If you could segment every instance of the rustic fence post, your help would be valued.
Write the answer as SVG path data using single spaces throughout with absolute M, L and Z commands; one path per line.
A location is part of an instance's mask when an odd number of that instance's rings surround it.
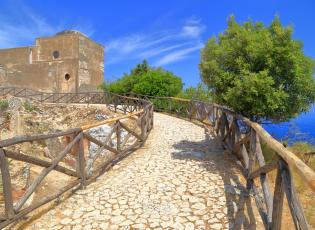
M 154 124 L 154 109 L 153 105 L 150 105 L 150 130 L 153 128 Z
M 114 108 L 115 114 L 117 112 L 118 100 L 117 96 L 115 96 L 114 101 Z
M 215 131 L 219 130 L 218 129 L 219 123 L 219 110 L 215 105 L 214 110 L 215 110 L 214 113 L 214 123 Z
M 251 129 L 250 138 L 250 144 L 249 157 L 248 170 L 248 174 L 247 176 L 254 171 L 255 165 L 256 146 L 256 133 L 254 129 Z
M 120 152 L 121 150 L 121 145 L 120 147 L 121 143 L 121 133 L 120 122 L 118 121 L 115 123 L 117 124 L 116 127 L 116 135 L 117 141 L 116 139 L 117 145 L 117 151 Z
M 225 135 L 226 130 L 226 126 L 227 118 L 225 112 L 222 111 L 221 119 L 220 130 L 221 139 L 223 140 L 223 139 Z
M 77 161 L 78 163 L 77 172 L 81 179 L 81 184 L 82 188 L 85 188 L 86 186 L 86 169 L 85 171 L 86 163 L 84 153 L 84 139 L 83 132 L 81 132 L 81 138 L 79 139 L 78 146 L 78 152 Z
M 190 100 L 189 105 L 190 109 L 189 110 L 189 119 L 192 120 L 193 114 L 193 102 L 194 101 Z
M 238 138 L 236 128 L 237 128 L 236 125 L 236 118 L 234 116 L 233 114 L 233 119 L 231 124 L 232 128 L 231 133 L 231 139 L 230 141 L 232 150 L 233 148 L 235 145 L 235 144 L 238 140 Z
M 145 117 L 146 112 L 144 111 L 143 115 L 141 117 L 141 137 L 142 141 L 144 141 L 146 137 L 146 115 Z
M 266 174 L 261 174 L 260 177 L 261 184 L 263 189 L 263 192 L 266 204 L 267 211 L 268 217 L 268 221 L 271 222 L 272 220 L 272 212 L 273 206 L 272 202 L 273 198 L 270 192 L 269 184 L 268 183 Z M 256 156 L 259 166 L 261 167 L 265 165 L 265 162 L 261 147 L 259 135 L 256 132 L 255 143 L 255 148 Z
M 281 166 L 279 161 L 279 166 L 277 171 L 277 175 L 276 177 L 274 194 L 273 199 L 273 209 L 272 216 L 271 229 L 274 230 L 279 230 L 281 229 L 281 225 L 283 208 L 283 202 L 284 194 L 282 178 L 281 173 Z
M 11 180 L 9 170 L 9 165 L 6 157 L 2 148 L 0 148 L 0 163 L 2 179 L 2 183 L 4 196 L 5 206 L 5 214 L 8 219 L 12 218 L 14 215 L 13 202 L 11 190 Z
M 265 211 L 263 204 L 259 196 L 259 192 L 255 184 L 253 179 L 249 178 L 249 175 L 254 171 L 255 167 L 255 163 L 257 152 L 257 136 L 256 131 L 252 128 L 251 127 L 250 140 L 249 160 L 248 168 L 248 172 L 246 176 L 247 178 L 247 186 L 248 192 L 253 191 L 253 194 L 255 198 L 256 204 L 256 205 L 261 216 L 265 227 L 267 229 L 269 229 L 268 215 Z
M 294 186 L 292 182 L 292 177 L 288 166 L 286 162 L 282 160 L 280 160 L 281 168 L 281 173 L 283 182 L 284 192 L 285 192 L 288 203 L 293 220 L 296 229 L 310 229 L 307 222 L 306 218 L 305 218 L 303 210 L 301 206 L 295 190 Z

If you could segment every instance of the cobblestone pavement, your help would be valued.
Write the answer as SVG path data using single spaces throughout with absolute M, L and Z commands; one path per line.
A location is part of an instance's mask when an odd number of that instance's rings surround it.
M 180 119 L 155 113 L 155 126 L 145 146 L 120 162 L 111 170 L 98 178 L 96 182 L 91 184 L 84 190 L 80 190 L 63 202 L 31 223 L 26 229 L 112 229 L 232 229 L 236 228 L 257 229 L 254 217 L 243 215 L 245 209 L 251 208 L 246 203 L 242 190 L 242 183 L 239 179 L 234 159 L 222 150 L 218 141 L 202 127 Z

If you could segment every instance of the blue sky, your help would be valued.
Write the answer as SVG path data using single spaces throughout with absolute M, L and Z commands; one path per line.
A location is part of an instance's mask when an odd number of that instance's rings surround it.
M 241 0 L 237 1 L 225 0 L 216 1 L 202 0 L 170 0 L 146 1 L 142 0 L 88 1 L 73 0 L 61 1 L 34 1 L 0 0 L 0 48 L 30 45 L 34 43 L 34 37 L 48 36 L 65 29 L 78 29 L 96 41 L 105 46 L 105 79 L 112 80 L 119 78 L 124 72 L 128 72 L 134 65 L 144 59 L 148 60 L 150 64 L 163 67 L 182 77 L 186 86 L 195 85 L 201 80 L 198 69 L 200 50 L 208 38 L 221 32 L 226 28 L 226 21 L 229 15 L 234 14 L 237 21 L 241 22 L 249 18 L 269 24 L 276 13 L 285 25 L 292 24 L 295 30 L 294 37 L 304 42 L 304 48 L 307 55 L 315 58 L 315 34 L 314 30 L 315 14 L 315 1 L 277 1 L 273 0 L 255 1 L 249 1 Z

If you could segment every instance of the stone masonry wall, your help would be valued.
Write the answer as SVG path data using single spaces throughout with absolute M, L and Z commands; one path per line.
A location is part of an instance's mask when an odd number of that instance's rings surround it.
M 45 92 L 75 92 L 96 90 L 97 86 L 103 83 L 104 75 L 104 50 L 102 46 L 94 42 L 78 32 L 70 31 L 50 37 L 41 38 L 37 38 L 35 46 L 7 49 L 0 50 L 0 86 L 11 86 L 28 88 Z

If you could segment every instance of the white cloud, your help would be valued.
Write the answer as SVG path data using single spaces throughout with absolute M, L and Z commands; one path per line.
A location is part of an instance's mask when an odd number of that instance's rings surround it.
M 191 45 L 193 43 L 189 42 L 185 42 L 183 43 L 177 44 L 169 46 L 167 46 L 164 48 L 162 47 L 158 49 L 154 48 L 146 50 L 140 53 L 139 52 L 139 57 L 144 59 L 147 58 L 154 57 L 161 54 L 174 50 L 180 48 Z
M 185 22 L 183 26 L 177 29 L 159 31 L 155 33 L 143 34 L 133 34 L 111 40 L 104 43 L 106 48 L 106 65 L 114 64 L 123 62 L 127 60 L 135 60 L 150 59 L 157 65 L 166 65 L 186 58 L 192 53 L 196 51 L 202 47 L 201 38 L 201 33 L 205 30 L 205 26 L 201 24 L 201 21 L 194 18 L 190 18 Z
M 191 18 L 189 19 L 188 19 L 182 29 L 182 35 L 184 36 L 196 38 L 199 37 L 206 28 L 206 26 L 202 25 L 200 19 Z
M 204 45 L 200 44 L 196 44 L 195 46 L 182 49 L 172 52 L 164 56 L 157 61 L 154 65 L 159 66 L 160 66 L 172 63 L 186 58 L 189 54 L 194 52 L 200 49 Z
M 9 21 L 9 18 L 4 18 L 4 16 L 1 17 L 0 32 L 0 48 L 6 48 L 19 46 L 24 45 L 28 45 L 28 43 L 33 41 L 35 37 L 51 35 L 57 32 L 59 28 L 58 27 L 54 27 L 46 22 L 44 19 L 30 12 L 26 12 L 24 11 L 20 19 L 22 21 Z
M 71 28 L 60 25 L 53 25 L 48 23 L 45 18 L 42 17 L 35 14 L 29 10 L 23 9 L 18 9 L 19 17 L 12 20 L 11 14 L 5 15 L 1 15 L 0 18 L 1 23 L 0 26 L 0 48 L 8 48 L 28 45 L 32 45 L 34 43 L 34 39 L 38 37 L 50 36 L 56 34 L 56 33 L 66 29 L 74 29 L 78 30 L 82 32 L 88 36 L 90 36 L 94 33 L 92 26 L 88 25 L 80 25 L 72 26 Z

